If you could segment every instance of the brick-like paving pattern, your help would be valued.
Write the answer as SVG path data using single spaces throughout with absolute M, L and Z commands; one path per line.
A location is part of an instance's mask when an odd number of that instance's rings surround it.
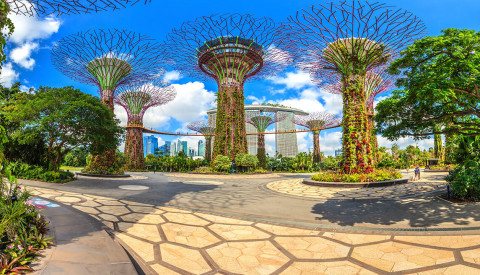
M 264 189 L 283 195 L 320 200 L 343 199 L 393 199 L 424 195 L 424 194 L 445 188 L 446 184 L 443 178 L 449 173 L 428 173 L 425 178 L 417 181 L 412 181 L 407 183 L 384 187 L 366 188 L 332 188 L 308 185 L 302 183 L 303 179 L 299 178 L 290 179 L 286 180 L 274 181 L 263 185 Z
M 40 188 L 28 188 L 36 195 L 63 203 L 89 214 L 104 223 L 115 237 L 122 241 L 150 270 L 152 274 L 340 274 L 375 274 L 398 273 L 431 274 L 480 274 L 480 235 L 462 235 L 456 232 L 451 235 L 430 236 L 431 232 L 420 232 L 416 235 L 403 236 L 396 234 L 365 234 L 345 233 L 289 227 L 280 225 L 243 220 L 167 206 L 158 206 L 97 196 Z

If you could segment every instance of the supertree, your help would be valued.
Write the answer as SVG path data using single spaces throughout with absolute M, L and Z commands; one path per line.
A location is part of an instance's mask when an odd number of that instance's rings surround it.
M 134 83 L 134 84 L 122 86 L 118 89 L 119 94 L 114 97 L 114 103 L 122 106 L 126 110 L 128 119 L 127 126 L 127 132 L 125 145 L 126 167 L 129 169 L 145 169 L 145 162 L 143 150 L 143 117 L 145 113 L 149 108 L 165 104 L 173 100 L 176 95 L 176 91 L 173 86 L 163 87 L 166 83 L 148 83 L 143 85 Z
M 148 37 L 134 32 L 114 29 L 110 30 L 99 29 L 82 32 L 65 37 L 54 45 L 51 57 L 53 65 L 65 75 L 75 80 L 91 85 L 96 85 L 99 89 L 102 102 L 113 111 L 114 107 L 113 102 L 116 89 L 126 84 L 145 83 L 152 79 L 157 79 L 163 72 L 163 67 L 165 59 L 164 51 L 160 44 Z M 91 167 L 110 167 L 114 165 L 116 160 L 115 150 L 106 151 L 103 155 L 94 156 L 91 163 Z
M 243 85 L 249 79 L 268 76 L 284 67 L 288 60 L 289 56 L 276 48 L 275 44 L 277 44 L 275 35 L 276 25 L 271 18 L 256 18 L 251 15 L 231 14 L 199 17 L 193 21 L 185 22 L 178 28 L 174 29 L 167 37 L 167 48 L 176 68 L 189 74 L 194 77 L 212 78 L 218 83 L 217 112 L 213 157 L 219 154 L 234 158 L 237 153 L 247 153 L 246 131 L 244 121 L 244 102 Z
M 207 120 L 203 121 L 198 121 L 187 124 L 187 128 L 193 131 L 195 131 L 203 135 L 204 135 L 206 143 L 205 144 L 205 158 L 209 163 L 211 160 L 211 150 L 212 152 L 211 144 L 212 138 L 215 134 L 215 126 L 211 126 L 216 124 L 216 115 L 211 115 L 210 117 L 210 121 Z
M 399 76 L 397 75 L 392 75 L 387 72 L 387 64 L 385 64 L 375 68 L 370 71 L 366 72 L 364 79 L 364 95 L 366 110 L 366 115 L 368 119 L 367 124 L 367 130 L 370 134 L 371 149 L 374 153 L 376 164 L 378 161 L 378 143 L 375 129 L 374 116 L 374 101 L 378 95 L 389 91 L 395 87 L 395 83 Z M 343 85 L 339 74 L 332 76 L 332 80 L 336 77 L 338 81 L 333 84 L 324 85 L 322 89 L 334 94 L 342 94 L 342 87 Z M 311 72 L 312 79 L 315 84 L 322 86 L 321 77 L 317 74 L 321 74 L 322 70 L 316 69 L 312 69 Z
M 282 24 L 279 30 L 280 42 L 279 48 L 290 53 L 297 61 L 298 66 L 307 70 L 318 70 L 324 84 L 334 84 L 339 76 L 342 82 L 343 108 L 343 128 L 342 147 L 343 157 L 342 170 L 346 173 L 362 173 L 372 171 L 375 166 L 370 140 L 370 134 L 367 130 L 368 123 L 365 93 L 365 78 L 367 72 L 394 59 L 403 48 L 422 36 L 425 30 L 424 24 L 415 16 L 409 12 L 391 8 L 385 4 L 364 2 L 354 0 L 335 3 L 321 4 L 300 11 L 294 16 L 290 16 L 286 22 Z
M 265 135 L 264 133 L 269 126 L 273 124 L 281 121 L 285 119 L 288 115 L 287 113 L 271 112 L 260 112 L 259 114 L 250 112 L 245 115 L 245 122 L 250 124 L 255 127 L 258 133 L 258 142 L 257 157 L 259 161 L 259 166 L 266 169 L 266 162 L 265 141 Z
M 9 6 L 10 10 L 13 14 L 30 15 L 28 16 L 39 15 L 53 15 L 58 16 L 66 14 L 79 14 L 113 10 L 133 5 L 139 2 L 149 3 L 152 0 L 146 0 L 142 1 L 136 0 L 59 0 L 2 0 Z
M 339 123 L 340 119 L 335 116 L 334 114 L 322 112 L 314 112 L 307 115 L 297 115 L 293 118 L 293 122 L 298 125 L 305 127 L 312 130 L 313 136 L 313 147 L 314 145 L 313 160 L 315 162 L 322 162 L 321 156 L 320 145 L 319 141 L 320 131 L 328 126 L 332 126 Z

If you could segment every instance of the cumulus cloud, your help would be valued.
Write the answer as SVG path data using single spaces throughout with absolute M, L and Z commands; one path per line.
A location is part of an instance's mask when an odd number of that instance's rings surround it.
M 35 60 L 31 57 L 32 53 L 37 51 L 39 47 L 39 44 L 34 42 L 27 42 L 21 46 L 13 49 L 10 53 L 9 56 L 12 61 L 17 64 L 24 68 L 29 70 L 33 69 L 33 68 L 35 64 Z
M 18 81 L 19 77 L 19 73 L 18 73 L 14 71 L 12 63 L 4 63 L 0 73 L 0 82 L 3 86 L 7 87 L 11 87 L 14 83 Z
M 9 40 L 17 45 L 36 40 L 49 38 L 52 34 L 57 33 L 61 24 L 60 19 L 53 17 L 42 18 L 25 16 L 21 15 L 13 15 L 13 14 L 8 17 L 10 17 L 15 27 L 15 29 Z
M 269 80 L 275 84 L 280 84 L 285 85 L 287 89 L 300 89 L 304 87 L 312 86 L 312 84 L 310 80 L 310 77 L 308 73 L 300 72 L 287 72 L 285 76 L 286 77 L 281 77 L 277 76 L 269 78 Z
M 181 79 L 180 72 L 176 71 L 168 71 L 170 72 L 166 72 L 163 78 L 164 81 L 169 82 L 175 81 Z

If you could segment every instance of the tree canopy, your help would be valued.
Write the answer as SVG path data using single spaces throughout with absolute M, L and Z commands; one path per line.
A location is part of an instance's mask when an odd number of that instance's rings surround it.
M 399 137 L 410 136 L 418 138 L 424 138 L 433 134 L 446 134 L 455 133 L 467 135 L 480 135 L 480 94 L 478 86 L 480 85 L 480 33 L 472 30 L 445 29 L 439 37 L 427 37 L 417 41 L 401 53 L 402 57 L 392 63 L 388 71 L 393 74 L 402 74 L 405 76 L 397 81 L 397 86 L 404 89 L 394 91 L 392 97 L 385 99 L 377 105 L 376 123 L 379 132 L 391 140 Z
M 38 91 L 31 93 L 25 93 L 24 97 L 18 97 L 14 103 L 2 108 L 6 119 L 20 124 L 21 131 L 17 133 L 22 139 L 27 141 L 39 135 L 43 136 L 47 147 L 47 157 L 50 169 L 58 170 L 64 155 L 73 149 L 81 146 L 86 148 L 90 152 L 94 154 L 117 148 L 122 136 L 123 128 L 117 125 L 118 121 L 113 119 L 113 113 L 96 98 L 71 87 L 56 88 L 46 87 L 40 87 Z

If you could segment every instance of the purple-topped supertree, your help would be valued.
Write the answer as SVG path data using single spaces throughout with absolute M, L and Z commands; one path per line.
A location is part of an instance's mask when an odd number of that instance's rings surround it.
M 126 167 L 129 169 L 145 169 L 145 161 L 143 149 L 143 117 L 145 113 L 149 108 L 165 104 L 173 100 L 176 96 L 176 91 L 173 86 L 163 87 L 166 83 L 158 83 L 136 84 L 134 83 L 130 85 L 125 85 L 119 88 L 118 89 L 119 94 L 115 96 L 114 103 L 122 106 L 126 110 L 128 119 L 127 126 L 127 132 L 125 145 Z
M 313 136 L 313 145 L 314 149 L 313 154 L 313 162 L 322 162 L 321 156 L 320 145 L 319 141 L 320 131 L 327 127 L 335 125 L 340 123 L 341 119 L 337 118 L 334 114 L 322 112 L 314 112 L 307 115 L 297 115 L 293 118 L 293 122 L 298 125 L 305 127 L 312 130 Z
M 212 78 L 218 83 L 217 116 L 213 154 L 213 159 L 217 155 L 227 155 L 234 158 L 237 153 L 247 153 L 247 147 L 246 132 L 244 120 L 244 100 L 243 87 L 245 82 L 249 79 L 269 76 L 283 68 L 289 59 L 288 55 L 276 48 L 277 43 L 275 33 L 277 26 L 273 20 L 265 17 L 257 18 L 251 15 L 231 14 L 199 17 L 193 21 L 184 22 L 179 28 L 174 28 L 167 38 L 167 48 L 176 68 L 195 77 Z
M 245 122 L 254 126 L 258 133 L 258 142 L 257 157 L 259 161 L 259 166 L 266 169 L 266 161 L 265 140 L 265 135 L 264 133 L 269 126 L 273 124 L 281 121 L 285 119 L 288 115 L 288 113 L 270 112 L 262 112 L 258 113 L 252 112 L 248 112 L 245 116 Z
M 67 76 L 80 82 L 99 87 L 102 102 L 114 111 L 113 99 L 117 88 L 127 84 L 144 83 L 157 79 L 162 75 L 165 62 L 165 53 L 162 46 L 149 37 L 130 31 L 111 29 L 104 30 L 100 29 L 82 32 L 65 37 L 55 44 L 52 50 L 52 64 L 60 71 Z M 116 162 L 116 151 L 112 150 L 92 158 L 91 169 L 98 169 L 94 167 L 111 168 Z
M 322 84 L 336 84 L 338 76 L 342 83 L 343 106 L 342 169 L 344 173 L 364 173 L 372 171 L 376 167 L 370 141 L 370 134 L 367 129 L 368 123 L 364 83 L 367 72 L 387 63 L 394 59 L 401 50 L 423 35 L 425 31 L 425 25 L 415 16 L 408 12 L 379 3 L 372 3 L 354 0 L 332 3 L 320 4 L 297 12 L 295 16 L 290 16 L 287 22 L 283 23 L 279 31 L 280 43 L 279 48 L 290 53 L 296 60 L 301 68 L 308 70 L 317 70 L 322 79 Z
M 212 138 L 215 134 L 215 126 L 213 126 L 216 122 L 216 115 L 209 115 L 209 120 L 192 122 L 187 125 L 187 128 L 193 131 L 195 131 L 203 135 L 204 135 L 206 143 L 205 144 L 205 159 L 209 162 L 211 162 L 211 154 L 212 150 L 211 145 Z
M 89 0 L 15 0 L 4 0 L 9 6 L 12 13 L 32 16 L 37 15 L 53 15 L 58 16 L 66 14 L 80 14 L 114 10 L 133 5 L 140 2 L 148 3 L 152 1 L 150 0 Z

